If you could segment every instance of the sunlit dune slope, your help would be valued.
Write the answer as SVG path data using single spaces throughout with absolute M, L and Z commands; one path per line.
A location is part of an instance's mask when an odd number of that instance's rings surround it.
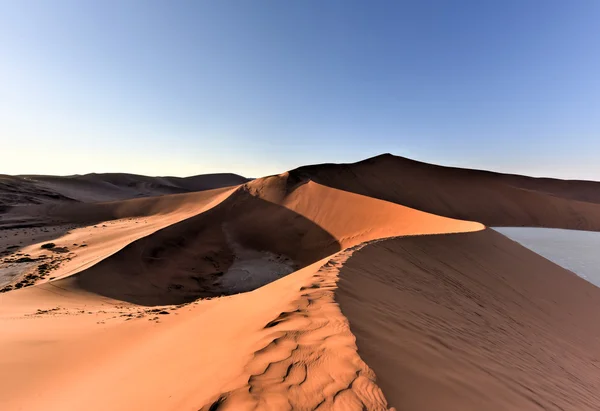
M 490 229 L 474 233 L 396 238 L 372 244 L 356 252 L 341 269 L 336 298 L 356 337 L 360 356 L 376 372 L 378 384 L 391 405 L 400 410 L 490 410 L 598 410 L 600 402 L 600 325 L 594 316 L 600 309 L 600 289 Z
M 299 182 L 311 180 L 323 185 L 396 203 L 427 212 L 454 218 L 481 222 L 489 226 L 533 226 L 593 230 L 600 230 L 600 183 L 587 181 L 577 181 L 537 178 L 439 166 L 419 162 L 387 154 L 352 164 L 325 164 L 302 167 L 290 172 L 290 178 Z

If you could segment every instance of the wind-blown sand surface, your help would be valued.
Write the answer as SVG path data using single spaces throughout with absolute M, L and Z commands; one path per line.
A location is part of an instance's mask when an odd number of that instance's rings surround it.
M 594 318 L 600 307 L 600 289 L 490 229 L 476 233 L 407 237 L 379 242 L 356 252 L 341 269 L 339 287 L 336 297 L 356 339 L 361 357 L 377 374 L 377 382 L 390 403 L 401 410 L 598 410 L 600 403 L 600 325 Z
M 402 179 L 386 156 L 351 165 L 314 166 L 248 182 L 231 188 L 100 203 L 83 203 L 62 198 L 9 208 L 0 218 L 0 239 L 6 247 L 0 269 L 10 269 L 10 289 L 0 295 L 0 409 L 15 410 L 259 410 L 514 409 L 596 409 L 597 328 L 586 314 L 597 310 L 600 298 L 595 287 L 500 235 L 484 229 L 481 223 L 435 215 L 406 205 L 410 202 L 452 214 L 464 207 L 464 215 L 539 224 L 594 227 L 597 209 L 593 183 L 570 184 L 552 181 L 533 187 L 525 177 L 497 176 L 479 183 L 478 171 L 466 170 L 473 192 L 466 195 L 452 171 L 434 169 L 435 180 L 405 181 L 416 176 L 410 168 Z M 101 184 L 124 186 L 133 179 L 136 190 L 159 183 L 141 176 L 103 175 Z M 500 197 L 483 198 L 486 186 L 500 179 L 494 190 L 509 186 Z M 159 187 L 191 184 L 164 180 Z M 40 248 L 49 240 L 55 247 Z

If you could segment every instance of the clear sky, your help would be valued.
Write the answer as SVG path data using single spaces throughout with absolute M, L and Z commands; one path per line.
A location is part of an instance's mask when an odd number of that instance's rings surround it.
M 569 178 L 600 179 L 600 0 L 399 0 L 389 1 L 235 0 L 188 1 L 110 0 L 39 1 L 0 0 L 0 173 L 71 174 L 93 172 L 129 172 L 152 175 L 186 175 L 229 171 L 253 177 L 277 173 L 305 164 L 354 161 L 385 152 L 443 164 Z

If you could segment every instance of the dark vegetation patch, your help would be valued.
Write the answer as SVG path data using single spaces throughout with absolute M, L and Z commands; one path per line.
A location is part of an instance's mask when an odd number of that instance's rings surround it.
M 12 258 L 14 259 L 7 258 L 3 262 L 16 263 L 44 261 L 36 267 L 36 271 L 25 274 L 15 285 L 8 285 L 0 289 L 0 293 L 6 292 L 17 289 L 34 285 L 38 281 L 47 278 L 49 274 L 60 266 L 62 262 L 71 260 L 74 254 L 70 254 L 67 256 L 56 256 L 50 259 L 45 254 L 36 259 L 28 257 Z M 51 277 L 52 279 L 56 277 Z
M 34 262 L 38 260 L 37 259 L 29 258 L 31 257 L 21 257 L 17 259 L 13 262 L 20 263 Z

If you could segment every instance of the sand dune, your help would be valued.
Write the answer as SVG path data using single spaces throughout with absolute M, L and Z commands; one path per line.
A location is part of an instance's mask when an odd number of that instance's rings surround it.
M 13 228 L 40 227 L 52 224 L 72 224 L 85 225 L 104 221 L 135 217 L 147 217 L 178 212 L 189 213 L 194 211 L 198 204 L 202 204 L 207 199 L 218 193 L 232 190 L 230 187 L 198 192 L 139 198 L 118 201 L 87 203 L 74 202 L 12 207 L 2 214 L 0 220 L 0 228 L 8 229 Z
M 120 202 L 88 204 L 76 203 L 55 208 L 46 206 L 40 216 L 30 215 L 36 222 L 23 229 L 7 229 L 0 232 L 0 256 L 13 256 L 0 262 L 0 291 L 18 275 L 35 277 L 29 280 L 20 280 L 21 286 L 44 282 L 50 279 L 57 279 L 80 271 L 97 263 L 135 240 L 209 209 L 225 199 L 236 189 L 226 188 L 196 193 L 128 200 Z M 57 247 L 50 249 L 40 247 L 50 241 Z M 56 217 L 65 216 L 62 220 L 69 223 L 56 223 Z M 12 262 L 25 257 L 29 262 L 21 263 Z M 50 267 L 43 276 L 40 267 Z M 53 221 L 52 225 L 44 224 L 44 221 Z M 15 282 L 14 287 L 20 287 Z
M 333 300 L 336 277 L 332 268 L 344 262 L 347 253 L 329 260 L 340 249 L 382 235 L 425 234 L 441 228 L 456 231 L 480 229 L 482 225 L 438 217 L 397 205 L 308 183 L 285 192 L 286 176 L 242 187 L 205 212 L 169 226 L 140 239 L 88 269 L 60 280 L 3 294 L 0 301 L 0 325 L 11 329 L 1 337 L 0 368 L 4 376 L 16 376 L 0 390 L 0 403 L 9 409 L 39 409 L 50 405 L 57 409 L 215 409 L 217 403 L 225 409 L 314 409 L 387 409 L 386 401 L 374 381 L 374 375 L 358 355 L 348 325 Z M 155 245 L 171 252 L 165 264 L 199 260 L 193 254 L 222 249 L 224 244 L 213 245 L 216 240 L 227 241 L 222 224 L 226 224 L 239 243 L 252 249 L 283 253 L 305 268 L 252 292 L 179 306 L 146 308 L 100 296 L 106 295 L 145 304 L 170 297 L 168 287 L 153 295 L 146 283 L 155 288 L 180 266 L 135 271 L 138 265 L 150 264 L 139 256 L 148 248 L 152 260 Z M 368 212 L 371 206 L 380 210 L 376 213 Z M 127 262 L 120 271 L 119 262 Z
M 71 410 L 130 410 L 134 409 L 181 410 L 216 409 L 244 410 L 255 409 L 324 409 L 373 410 L 386 409 L 385 399 L 373 382 L 374 375 L 359 357 L 346 321 L 333 301 L 331 269 L 340 262 L 325 259 L 282 279 L 252 292 L 210 300 L 202 300 L 188 305 L 146 309 L 101 299 L 94 295 L 57 288 L 48 284 L 4 295 L 0 301 L 0 324 L 7 332 L 0 334 L 0 376 L 3 382 L 0 392 L 1 409 L 42 410 L 50 409 Z
M 176 304 L 190 301 L 200 297 L 210 297 L 241 292 L 239 288 L 228 287 L 231 266 L 240 259 L 234 252 L 234 243 L 248 250 L 265 253 L 265 263 L 278 258 L 290 260 L 290 267 L 300 268 L 348 247 L 376 238 L 407 234 L 473 230 L 482 228 L 479 224 L 443 218 L 378 200 L 321 186 L 311 182 L 295 187 L 289 194 L 285 188 L 287 175 L 260 180 L 239 188 L 222 202 L 207 211 L 167 227 L 131 243 L 117 253 L 77 275 L 58 282 L 60 286 L 77 287 L 116 299 L 145 305 Z M 274 278 L 266 272 L 267 281 L 253 280 L 253 284 L 262 285 Z
M 49 402 L 59 409 L 107 409 L 155 408 L 162 409 L 195 409 L 220 403 L 226 409 L 243 409 L 257 404 L 264 409 L 332 407 L 386 409 L 386 401 L 374 382 L 374 375 L 358 356 L 347 324 L 332 298 L 336 279 L 330 269 L 345 259 L 326 262 L 338 251 L 381 236 L 419 234 L 444 231 L 480 230 L 482 225 L 439 217 L 397 205 L 309 183 L 290 187 L 287 173 L 228 191 L 219 191 L 206 197 L 207 207 L 199 213 L 156 230 L 157 222 L 150 232 L 134 241 L 120 237 L 112 242 L 125 247 L 88 268 L 71 275 L 67 264 L 57 272 L 64 278 L 6 293 L 0 297 L 0 320 L 12 330 L 0 340 L 6 354 L 22 347 L 22 354 L 0 357 L 2 372 L 18 376 L 28 368 L 27 386 L 16 382 L 5 387 L 0 402 L 10 408 L 36 409 Z M 150 305 L 192 301 L 200 295 L 225 295 L 237 291 L 219 287 L 218 278 L 227 277 L 228 267 L 238 259 L 233 242 L 243 248 L 287 257 L 300 270 L 252 292 L 180 306 L 145 308 L 131 303 Z M 122 384 L 124 380 L 153 393 L 144 399 Z M 47 379 L 51 378 L 61 385 L 71 380 L 79 395 L 61 390 Z M 111 242 L 102 238 L 92 254 L 109 255 L 100 245 Z M 86 398 L 101 391 L 109 392 L 91 405 Z M 126 218 L 113 235 L 137 223 Z M 200 343 L 204 353 L 198 356 L 197 343 L 212 338 L 211 344 Z M 167 204 L 178 203 L 174 210 L 181 210 L 180 200 L 161 200 Z M 215 269 L 224 271 L 215 281 Z M 165 360 L 147 362 L 148 356 Z M 160 338 L 148 336 L 156 333 L 161 326 Z M 150 220 L 169 213 L 144 217 Z M 32 390 L 41 394 L 32 397 L 27 394 Z M 102 362 L 87 360 L 91 358 L 104 358 Z M 34 372 L 26 364 L 37 364 Z M 37 344 L 44 339 L 52 344 Z M 127 363 L 117 366 L 125 357 Z
M 0 213 L 4 212 L 11 206 L 22 204 L 37 204 L 57 202 L 65 202 L 74 200 L 47 188 L 32 181 L 21 177 L 15 176 L 0 175 Z
M 598 229 L 598 183 L 538 179 L 432 166 L 386 155 L 351 165 L 311 166 L 225 188 L 189 193 L 210 186 L 200 177 L 181 179 L 120 175 L 96 175 L 9 181 L 11 206 L 3 210 L 0 220 L 0 280 L 11 283 L 0 295 L 0 409 L 15 410 L 344 410 L 597 409 L 597 340 L 600 330 L 588 316 L 600 307 L 599 289 L 472 220 L 495 223 Z M 86 203 L 100 199 L 115 199 L 124 193 L 153 197 Z M 175 187 L 184 193 L 162 195 Z
M 593 230 L 600 230 L 600 182 L 575 181 L 528 177 L 473 170 L 445 167 L 423 163 L 387 154 L 352 164 L 331 164 L 301 167 L 290 172 L 290 178 L 299 182 L 311 180 L 323 185 L 396 203 L 435 214 L 465 220 L 478 221 L 489 226 L 533 226 Z
M 340 281 L 336 297 L 356 339 L 361 357 L 377 374 L 377 382 L 392 405 L 401 410 L 597 410 L 600 403 L 600 350 L 597 343 L 600 336 L 600 326 L 593 315 L 600 309 L 600 289 L 490 229 L 475 233 L 397 238 L 377 243 L 357 251 L 340 270 Z
M 33 175 L 11 176 L 0 175 L 0 205 L 5 207 L 19 205 L 57 203 L 68 201 L 93 202 L 103 202 L 150 196 L 200 191 L 238 185 L 247 182 L 246 178 L 233 174 L 213 174 L 201 175 L 183 178 L 175 177 L 151 177 L 139 175 L 120 173 L 94 174 L 67 176 L 53 176 Z

